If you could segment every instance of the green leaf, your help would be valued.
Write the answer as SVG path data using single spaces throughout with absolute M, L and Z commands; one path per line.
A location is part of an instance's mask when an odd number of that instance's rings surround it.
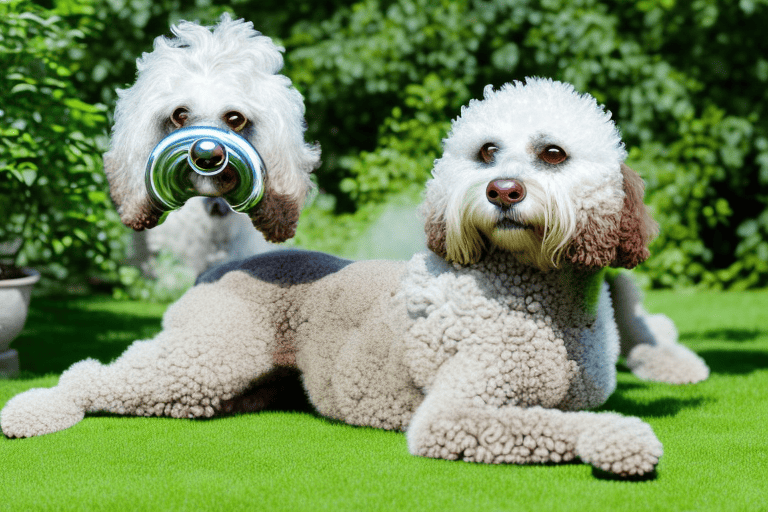
M 101 106 L 97 105 L 92 105 L 75 98 L 68 98 L 63 100 L 63 102 L 66 106 L 75 110 L 87 113 L 91 113 L 93 114 L 102 112 L 105 109 Z
M 17 94 L 27 92 L 33 93 L 37 93 L 38 89 L 35 85 L 27 83 L 19 83 L 12 87 L 10 91 L 11 94 Z

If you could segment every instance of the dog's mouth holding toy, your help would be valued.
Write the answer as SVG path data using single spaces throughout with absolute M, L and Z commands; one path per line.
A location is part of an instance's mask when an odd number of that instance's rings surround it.
M 532 230 L 535 228 L 533 226 L 523 223 L 507 216 L 504 216 L 498 220 L 496 224 L 497 229 L 504 230 L 514 231 L 515 230 Z
M 264 177 L 266 173 L 264 162 L 254 147 L 246 140 L 233 132 L 213 127 L 197 126 L 178 129 L 159 142 L 148 157 L 145 175 L 146 188 L 153 202 L 160 210 L 167 212 L 180 208 L 190 198 L 196 196 L 221 197 L 237 212 L 250 211 L 261 199 L 264 192 Z

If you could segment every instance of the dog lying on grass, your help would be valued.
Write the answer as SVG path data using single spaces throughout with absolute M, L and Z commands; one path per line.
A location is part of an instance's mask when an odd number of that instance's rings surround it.
M 429 250 L 406 262 L 376 261 L 354 262 L 308 251 L 282 251 L 220 266 L 203 274 L 195 286 L 165 312 L 162 331 L 152 340 L 135 341 L 116 361 L 106 365 L 90 359 L 72 365 L 53 389 L 32 389 L 11 399 L 0 414 L 0 426 L 7 437 L 31 437 L 72 427 L 93 410 L 129 415 L 199 418 L 225 413 L 260 410 L 270 403 L 274 381 L 300 372 L 302 386 L 316 412 L 351 424 L 406 431 L 410 453 L 421 456 L 491 463 L 547 463 L 578 459 L 621 477 L 653 473 L 663 449 L 650 426 L 637 418 L 583 410 L 602 405 L 615 389 L 619 338 L 604 272 L 608 266 L 633 267 L 645 259 L 656 227 L 642 202 L 643 186 L 641 178 L 623 163 L 626 153 L 611 118 L 590 96 L 577 94 L 570 85 L 537 78 L 485 91 L 485 100 L 471 102 L 454 124 L 428 186 L 423 206 Z

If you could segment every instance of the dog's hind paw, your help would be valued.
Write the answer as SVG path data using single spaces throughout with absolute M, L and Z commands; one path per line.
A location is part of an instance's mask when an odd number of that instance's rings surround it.
M 582 460 L 600 470 L 622 477 L 639 477 L 652 474 L 663 452 L 663 448 L 650 426 L 638 418 L 621 416 L 610 414 L 610 421 L 595 428 L 589 428 L 579 436 L 576 446 L 576 452 Z
M 71 427 L 83 419 L 84 415 L 84 410 L 56 388 L 34 388 L 12 398 L 0 412 L 0 428 L 5 436 L 11 438 L 20 438 L 36 436 L 56 432 Z
M 639 344 L 632 349 L 627 357 L 627 365 L 636 376 L 644 380 L 678 384 L 696 383 L 707 379 L 709 375 L 709 369 L 704 360 L 686 347 L 678 343 L 672 344 Z

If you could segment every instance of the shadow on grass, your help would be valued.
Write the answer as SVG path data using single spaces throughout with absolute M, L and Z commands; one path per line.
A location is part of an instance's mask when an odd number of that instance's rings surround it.
M 592 476 L 600 480 L 631 482 L 638 482 L 655 481 L 658 477 L 657 471 L 655 470 L 649 473 L 642 475 L 634 475 L 622 476 L 592 467 Z
M 698 349 L 694 351 L 706 362 L 711 372 L 728 375 L 741 375 L 768 368 L 768 350 L 745 350 L 734 344 L 732 349 Z M 761 338 L 768 338 L 768 332 L 759 330 L 735 329 L 710 330 L 702 333 L 689 333 L 681 335 L 680 339 L 685 342 L 692 341 L 715 341 L 726 342 L 722 346 L 728 346 L 727 342 L 738 343 L 755 341 Z M 623 356 L 617 364 L 617 372 L 624 374 L 632 374 Z
M 625 398 L 618 392 L 611 396 L 609 400 L 601 409 L 602 410 L 617 412 L 629 416 L 639 416 L 647 418 L 657 418 L 674 416 L 684 409 L 699 407 L 708 400 L 701 398 L 680 399 L 674 398 L 662 398 L 651 401 L 647 403 L 640 402 Z
M 635 382 L 627 383 L 619 382 L 615 391 L 604 405 L 597 409 L 603 411 L 612 411 L 631 416 L 639 416 L 651 418 L 655 418 L 675 416 L 684 409 L 700 407 L 710 399 L 696 397 L 692 398 L 679 398 L 667 397 L 659 398 L 649 401 L 639 401 L 628 397 L 630 391 L 650 388 L 653 384 L 642 382 Z
M 680 338 L 681 341 L 695 341 L 706 340 L 732 342 L 746 342 L 753 341 L 761 337 L 768 337 L 768 332 L 755 329 L 740 329 L 726 328 L 722 329 L 710 330 L 702 332 L 693 332 L 681 333 Z
M 758 370 L 768 369 L 768 351 L 748 350 L 702 350 L 697 353 L 706 361 L 712 373 L 732 375 L 742 375 L 751 373 Z
M 150 338 L 160 331 L 160 317 L 134 315 L 124 312 L 90 311 L 79 305 L 69 306 L 65 301 L 41 300 L 36 298 L 30 311 L 24 332 L 10 346 L 19 352 L 21 379 L 53 373 L 60 373 L 76 362 L 89 357 L 97 359 L 105 364 L 118 356 L 135 340 Z

